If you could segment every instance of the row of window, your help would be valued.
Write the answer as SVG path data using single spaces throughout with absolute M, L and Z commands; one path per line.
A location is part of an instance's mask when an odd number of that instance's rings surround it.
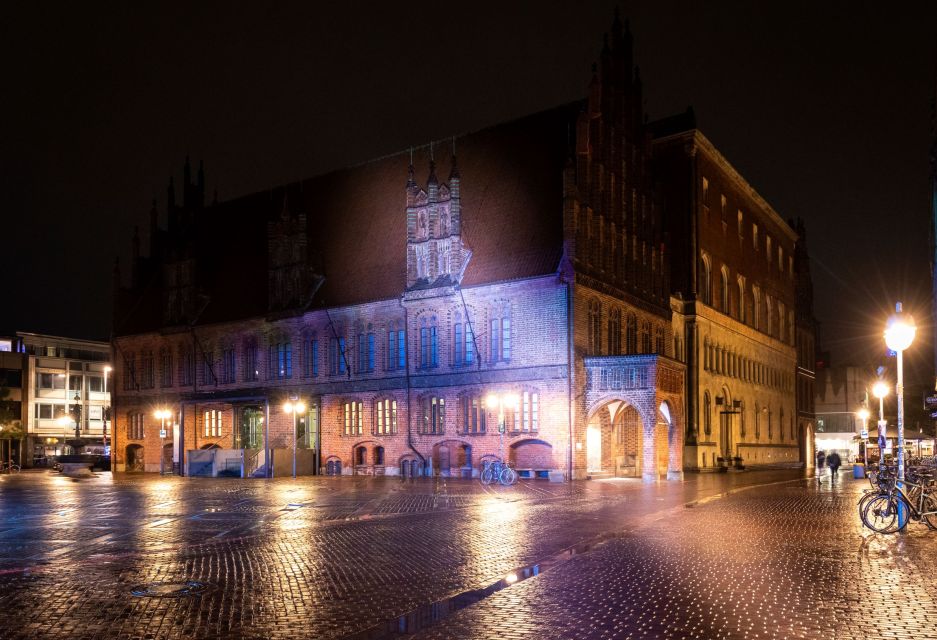
M 789 252 L 785 263 L 785 252 L 783 246 L 778 242 L 776 247 L 777 265 L 779 273 L 783 274 L 786 265 L 789 277 L 793 280 L 793 257 Z M 774 261 L 773 238 L 766 232 L 764 245 L 766 261 L 770 264 Z M 728 224 L 727 198 L 724 194 L 720 196 L 720 208 L 723 231 L 727 230 Z M 703 176 L 702 181 L 704 214 L 708 216 L 709 210 L 709 180 Z M 752 247 L 755 252 L 760 252 L 759 224 L 752 223 L 751 227 Z M 737 209 L 737 232 L 740 241 L 744 239 L 744 215 L 741 209 Z
M 793 375 L 789 373 L 754 360 L 726 349 L 721 346 L 710 343 L 707 338 L 703 346 L 703 369 L 707 371 L 748 382 L 784 391 L 790 391 L 792 387 Z
M 759 285 L 752 285 L 752 294 L 748 296 L 746 277 L 737 275 L 737 290 L 734 296 L 730 286 L 729 268 L 723 265 L 716 283 L 718 287 L 717 296 L 718 307 L 721 312 L 734 318 L 745 324 L 793 345 L 795 341 L 795 327 L 793 310 L 789 310 L 784 303 L 768 294 L 763 295 Z M 712 261 L 709 255 L 703 251 L 701 259 L 699 291 L 702 303 L 715 307 L 713 298 Z
M 794 418 L 791 414 L 786 421 L 783 407 L 779 411 L 777 425 L 774 421 L 774 414 L 770 408 L 766 407 L 762 408 L 756 402 L 752 416 L 754 423 L 754 430 L 753 435 L 756 440 L 761 439 L 763 429 L 766 428 L 767 441 L 773 441 L 776 427 L 780 442 L 795 441 L 796 437 Z M 729 407 L 724 396 L 718 396 L 715 403 L 715 411 L 718 420 L 730 421 L 733 416 L 738 415 L 739 423 L 739 434 L 741 438 L 747 438 L 748 417 L 744 401 L 739 401 L 737 406 Z M 703 397 L 703 404 L 701 413 L 703 434 L 711 437 L 714 409 L 713 401 L 709 391 L 705 391 Z
M 40 390 L 64 390 L 66 387 L 66 378 L 69 391 L 81 391 L 83 384 L 83 379 L 86 377 L 88 381 L 88 390 L 91 392 L 103 392 L 103 377 L 94 375 L 83 376 L 83 374 L 71 375 L 67 375 L 63 373 L 43 372 L 39 371 L 36 375 L 36 387 Z
M 333 336 L 327 339 L 327 374 L 333 376 L 346 375 L 351 372 L 350 361 L 355 364 L 355 372 L 361 374 L 375 372 L 379 345 L 384 347 L 384 366 L 386 371 L 404 370 L 407 365 L 407 335 L 404 329 L 397 327 L 390 328 L 381 336 L 372 331 L 369 324 L 368 330 L 356 335 L 353 355 L 344 337 Z M 159 350 L 158 385 L 163 388 L 173 387 L 176 375 L 179 386 L 230 384 L 238 381 L 238 356 L 234 346 L 223 348 L 217 362 L 212 352 L 197 354 L 190 345 L 181 345 L 175 352 L 167 346 Z M 138 363 L 136 353 L 126 352 L 123 358 L 123 390 L 150 389 L 156 386 L 156 368 L 152 351 L 141 351 Z M 472 324 L 464 321 L 458 315 L 452 326 L 450 362 L 453 367 L 477 365 L 479 345 Z M 511 361 L 514 337 L 511 316 L 506 313 L 489 321 L 486 345 L 490 363 Z M 422 370 L 440 366 L 440 338 L 436 315 L 421 318 L 418 328 L 418 350 L 416 366 Z M 268 344 L 266 363 L 266 380 L 290 379 L 294 377 L 293 343 L 287 339 Z M 320 376 L 320 338 L 315 334 L 307 334 L 301 341 L 300 351 L 302 368 L 300 374 L 304 379 Z M 242 381 L 248 382 L 260 380 L 260 349 L 255 339 L 249 339 L 241 345 Z
M 666 356 L 664 327 L 656 325 L 652 328 L 650 322 L 642 319 L 639 333 L 636 315 L 630 312 L 626 317 L 624 333 L 622 329 L 622 310 L 616 307 L 611 308 L 608 313 L 607 324 L 607 351 L 603 351 L 603 313 L 602 304 L 596 299 L 592 299 L 589 304 L 588 342 L 591 355 L 612 355 L 657 353 Z

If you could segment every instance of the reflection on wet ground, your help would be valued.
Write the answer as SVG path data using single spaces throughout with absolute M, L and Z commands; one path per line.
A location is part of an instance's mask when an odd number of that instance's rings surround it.
M 846 540 L 864 544 L 865 570 L 891 575 L 905 586 L 908 572 L 919 571 L 917 547 L 932 547 L 937 538 L 911 534 L 872 542 L 858 526 L 852 508 L 863 483 L 850 479 L 833 488 L 802 480 L 802 472 L 778 471 L 689 476 L 685 482 L 648 486 L 634 480 L 561 484 L 530 480 L 513 487 L 483 487 L 476 481 L 447 479 L 315 478 L 264 480 L 201 479 L 103 474 L 75 484 L 48 472 L 0 476 L 0 609 L 0 637 L 215 638 L 322 637 L 386 638 L 420 631 L 427 637 L 489 637 L 491 620 L 507 626 L 501 637 L 624 637 L 639 629 L 706 637 L 705 628 L 733 638 L 740 627 L 693 615 L 696 608 L 735 596 L 734 614 L 767 610 L 760 599 L 799 594 L 798 607 L 810 600 L 801 583 L 814 584 L 821 576 L 804 572 L 840 562 L 847 552 L 830 550 Z M 792 601 L 784 603 L 785 620 L 795 609 Z M 669 621 L 673 616 L 693 623 L 685 627 Z M 784 556 L 798 557 L 797 562 L 777 563 Z M 807 626 L 787 629 L 801 634 Z

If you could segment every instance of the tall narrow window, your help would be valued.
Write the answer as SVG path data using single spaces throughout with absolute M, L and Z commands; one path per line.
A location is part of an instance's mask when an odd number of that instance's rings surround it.
M 524 391 L 521 396 L 521 404 L 519 408 L 520 415 L 515 419 L 512 426 L 509 422 L 507 426 L 525 432 L 535 432 L 539 430 L 539 394 L 535 392 Z
M 500 351 L 500 323 L 498 319 L 491 319 L 490 324 L 489 339 L 490 337 L 490 352 L 492 361 L 496 361 L 499 359 Z
M 136 376 L 136 358 L 135 354 L 131 352 L 124 353 L 123 362 L 123 369 L 122 374 L 123 390 L 128 391 L 133 390 L 137 387 Z
M 395 399 L 384 398 L 376 401 L 375 406 L 375 420 L 374 433 L 378 435 L 391 435 L 397 433 L 397 403 Z
M 641 325 L 640 340 L 640 353 L 646 354 L 651 353 L 651 345 L 650 326 L 647 321 L 643 321 Z
M 244 381 L 256 381 L 259 377 L 259 367 L 260 369 L 258 347 L 255 340 L 250 340 L 245 343 L 244 348 L 245 349 L 244 358 L 245 365 L 244 376 Z
M 388 370 L 402 369 L 406 367 L 406 348 L 405 331 L 397 327 L 390 327 L 387 333 L 387 366 Z
M 421 368 L 429 368 L 438 366 L 438 346 L 437 319 L 434 315 L 431 319 L 421 318 L 420 323 L 420 364 Z
M 360 401 L 346 401 L 343 406 L 344 414 L 344 435 L 354 436 L 363 434 L 363 403 Z
M 482 400 L 479 396 L 464 396 L 462 399 L 462 429 L 463 433 L 486 433 L 486 412 L 484 404 Z
M 374 368 L 375 352 L 375 347 L 374 334 L 369 332 L 367 333 L 362 333 L 358 335 L 358 372 L 363 373 L 372 372 Z
M 303 372 L 303 378 L 316 377 L 318 374 L 318 364 L 319 348 L 317 336 L 314 334 L 309 334 L 304 337 L 302 348 Z
M 330 339 L 329 348 L 329 371 L 331 375 L 346 374 L 347 366 L 345 355 L 345 337 L 336 338 L 334 337 Z
M 712 284 L 711 263 L 708 255 L 704 254 L 701 259 L 700 288 L 700 297 L 703 303 L 708 305 L 712 305 Z
M 195 370 L 195 362 L 194 353 L 191 347 L 186 346 L 180 347 L 179 360 L 180 369 L 179 373 L 180 383 L 183 386 L 190 386 L 194 384 Z
M 464 364 L 464 345 L 463 326 L 461 322 L 456 322 L 453 326 L 453 346 L 454 350 L 453 357 L 453 364 L 459 366 Z
M 164 347 L 160 351 L 160 386 L 164 388 L 171 387 L 173 384 L 173 370 L 172 353 L 169 348 Z
M 626 349 L 628 354 L 637 354 L 637 322 L 635 314 L 629 314 L 627 319 L 626 332 Z
M 609 355 L 619 355 L 622 353 L 621 344 L 621 310 L 616 308 L 610 311 L 608 323 L 608 333 Z
M 223 380 L 224 383 L 229 384 L 236 382 L 236 353 L 235 349 L 231 347 L 227 347 L 222 352 Z
M 203 415 L 204 433 L 204 437 L 220 437 L 222 434 L 223 423 L 222 425 L 222 411 L 213 409 L 205 411 Z
M 704 434 L 708 436 L 711 434 L 711 397 L 708 391 L 704 392 L 702 418 Z
M 292 377 L 292 351 L 290 342 L 283 341 L 275 344 L 270 345 L 268 352 L 268 368 L 269 378 L 274 379 L 286 379 Z
M 720 273 L 720 289 L 719 293 L 720 303 L 720 309 L 724 314 L 729 315 L 730 312 L 729 307 L 729 288 L 728 284 L 729 278 L 728 270 L 723 266 Z
M 601 306 L 599 300 L 591 300 L 589 304 L 589 334 L 588 336 L 590 355 L 599 355 L 602 353 L 601 348 Z
M 127 433 L 128 439 L 136 440 L 140 440 L 144 439 L 145 432 L 144 425 L 144 414 L 141 412 L 132 412 L 128 414 L 128 422 Z
M 739 276 L 737 281 L 738 287 L 738 318 L 740 322 L 744 323 L 747 321 L 746 312 L 746 286 L 745 279 L 741 276 Z
M 434 435 L 443 434 L 445 427 L 445 402 L 444 398 L 436 396 L 431 396 L 424 399 L 423 406 L 423 418 L 420 425 L 420 433 Z

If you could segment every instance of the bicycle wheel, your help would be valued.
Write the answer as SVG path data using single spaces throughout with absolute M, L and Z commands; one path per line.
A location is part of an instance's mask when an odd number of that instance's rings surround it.
M 492 466 L 490 464 L 484 468 L 480 477 L 480 480 L 483 485 L 488 485 L 493 481 L 494 477 Z
M 898 514 L 898 499 L 893 496 L 879 494 L 875 496 L 867 502 L 864 510 L 862 513 L 862 521 L 865 526 L 878 533 L 894 533 L 899 529 Z
M 929 494 L 924 498 L 922 518 L 926 525 L 932 530 L 937 529 L 937 497 L 933 494 Z
M 500 476 L 500 481 L 502 485 L 510 485 L 514 484 L 517 480 L 517 474 L 515 470 L 510 467 L 506 466 L 502 469 Z
M 858 514 L 861 520 L 863 516 L 863 513 L 867 505 L 870 500 L 877 496 L 882 495 L 881 493 L 874 492 L 870 491 L 866 491 L 864 495 L 860 499 L 857 504 Z
M 15 464 L 11 464 L 10 468 L 10 472 L 16 474 L 14 473 L 18 473 L 21 469 L 20 466 L 14 463 Z

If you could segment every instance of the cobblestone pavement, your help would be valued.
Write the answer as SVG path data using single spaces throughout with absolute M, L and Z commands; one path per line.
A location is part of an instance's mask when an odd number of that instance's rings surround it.
M 844 478 L 834 487 L 803 480 L 800 471 L 687 476 L 686 482 L 646 486 L 634 480 L 551 484 L 539 480 L 490 489 L 468 480 L 372 478 L 312 478 L 265 480 L 197 479 L 106 473 L 79 482 L 45 471 L 0 478 L 0 638 L 391 638 L 390 629 L 417 631 L 420 638 L 817 637 L 937 637 L 935 627 L 920 618 L 937 596 L 932 580 L 937 540 L 916 524 L 906 536 L 878 536 L 861 530 L 853 506 L 863 483 Z M 200 594 L 175 597 L 135 596 L 133 592 L 153 594 L 191 581 Z M 501 589 L 510 573 L 538 575 Z

